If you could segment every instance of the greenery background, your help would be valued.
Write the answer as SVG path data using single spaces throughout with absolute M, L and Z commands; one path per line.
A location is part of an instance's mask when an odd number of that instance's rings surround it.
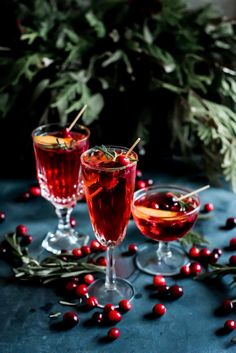
M 34 173 L 31 134 L 32 129 L 42 123 L 60 120 L 64 122 L 72 120 L 82 106 L 87 103 L 89 107 L 82 121 L 92 129 L 92 143 L 111 143 L 130 145 L 135 137 L 141 136 L 140 153 L 147 152 L 142 159 L 145 166 L 158 170 L 162 164 L 173 165 L 173 161 L 185 158 L 187 167 L 203 170 L 212 182 L 223 175 L 236 190 L 236 125 L 235 104 L 236 100 L 235 65 L 235 21 L 220 17 L 210 6 L 191 12 L 183 0 L 91 0 L 90 5 L 80 0 L 36 0 L 32 2 L 15 0 L 10 3 L 5 2 L 10 18 L 0 38 L 0 127 L 3 135 L 0 140 L 4 168 L 1 173 L 10 175 Z

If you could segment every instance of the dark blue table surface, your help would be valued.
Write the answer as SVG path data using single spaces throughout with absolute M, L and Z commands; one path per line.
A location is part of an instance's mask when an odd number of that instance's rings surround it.
M 235 313 L 225 317 L 215 316 L 214 312 L 223 299 L 234 296 L 234 291 L 230 287 L 227 280 L 223 282 L 204 283 L 189 279 L 181 279 L 167 278 L 168 284 L 178 283 L 184 287 L 184 296 L 178 300 L 165 302 L 167 313 L 160 319 L 150 319 L 148 315 L 151 311 L 154 304 L 161 301 L 152 297 L 150 292 L 147 288 L 152 282 L 152 276 L 142 273 L 136 268 L 132 257 L 120 257 L 121 253 L 126 250 L 129 243 L 134 242 L 141 246 L 145 240 L 138 231 L 133 221 L 130 220 L 125 241 L 117 250 L 118 265 L 123 263 L 119 274 L 126 277 L 134 284 L 136 292 L 132 311 L 123 316 L 123 320 L 117 325 L 121 332 L 121 338 L 111 343 L 107 343 L 104 339 L 108 331 L 107 327 L 90 327 L 87 323 L 92 313 L 84 312 L 79 312 L 80 324 L 71 330 L 63 331 L 54 329 L 48 316 L 50 312 L 65 312 L 70 308 L 59 305 L 60 297 L 53 287 L 37 286 L 24 282 L 16 282 L 9 278 L 10 272 L 6 264 L 1 260 L 0 265 L 0 353 L 86 353 L 90 352 L 101 353 L 111 352 L 138 353 L 144 352 L 153 353 L 159 352 L 192 353 L 219 353 L 225 351 L 236 351 L 236 347 L 230 343 L 233 333 L 226 335 L 216 334 L 227 318 L 236 319 Z M 6 211 L 7 218 L 0 226 L 1 237 L 6 232 L 13 231 L 18 224 L 25 224 L 33 237 L 34 241 L 30 248 L 33 255 L 38 256 L 44 253 L 40 245 L 47 231 L 55 228 L 57 222 L 53 207 L 44 198 L 39 198 L 23 203 L 16 202 L 16 197 L 26 190 L 32 184 L 32 180 L 20 180 L 16 181 L 2 180 L 0 184 L 0 210 Z M 195 226 L 195 230 L 203 234 L 210 242 L 210 248 L 227 246 L 230 239 L 236 235 L 235 230 L 222 230 L 223 226 L 227 217 L 236 216 L 236 196 L 230 189 L 213 187 L 200 194 L 202 205 L 207 202 L 213 202 L 215 209 L 210 220 L 198 220 Z M 79 202 L 73 213 L 78 223 L 77 228 L 94 238 L 88 215 L 86 203 Z M 197 178 L 183 178 L 156 174 L 154 180 L 158 183 L 168 183 L 182 185 L 194 188 L 204 185 L 205 181 Z M 220 259 L 221 263 L 225 262 L 232 253 L 225 251 Z

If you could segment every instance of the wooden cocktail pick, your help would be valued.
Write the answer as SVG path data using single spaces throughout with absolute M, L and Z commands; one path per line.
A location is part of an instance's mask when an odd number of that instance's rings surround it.
M 125 155 L 125 157 L 128 157 L 129 155 L 138 143 L 140 142 L 141 138 L 137 138 L 136 140 L 130 148 Z
M 78 120 L 82 115 L 86 109 L 87 108 L 87 104 L 84 105 L 84 106 L 77 115 L 76 117 L 70 125 L 68 129 L 70 131 L 76 123 Z
M 211 185 L 208 185 L 204 186 L 191 192 L 180 197 L 176 199 L 177 202 L 182 200 L 193 195 L 205 190 L 209 188 L 210 186 Z

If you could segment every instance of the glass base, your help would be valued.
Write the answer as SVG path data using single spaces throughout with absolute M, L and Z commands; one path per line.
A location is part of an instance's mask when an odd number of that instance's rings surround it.
M 42 247 L 46 249 L 46 250 L 55 254 L 61 254 L 61 251 L 65 250 L 69 251 L 87 244 L 89 239 L 89 236 L 84 234 L 77 233 L 76 231 L 72 230 L 69 234 L 67 233 L 63 233 L 59 231 L 54 232 L 56 233 L 49 232 L 46 236 L 42 243 Z
M 178 274 L 181 266 L 188 261 L 183 250 L 177 246 L 170 244 L 169 247 L 169 255 L 159 258 L 157 254 L 158 245 L 148 245 L 139 251 L 136 257 L 136 264 L 139 269 L 146 273 L 153 275 L 160 274 L 166 276 L 170 276 Z
M 130 282 L 126 280 L 120 278 L 116 278 L 116 288 L 111 290 L 108 290 L 105 286 L 105 279 L 99 279 L 94 282 L 89 286 L 88 291 L 89 296 L 94 296 L 97 298 L 98 302 L 98 307 L 103 308 L 107 303 L 113 304 L 117 308 L 119 303 L 122 299 L 126 299 L 130 301 L 133 299 L 134 295 L 134 289 Z

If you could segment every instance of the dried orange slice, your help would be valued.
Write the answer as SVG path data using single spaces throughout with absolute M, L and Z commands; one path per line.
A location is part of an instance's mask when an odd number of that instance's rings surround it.
M 50 135 L 47 135 L 43 136 L 34 136 L 34 142 L 41 145 L 48 146 L 54 146 L 59 144 L 66 145 L 68 148 L 70 145 L 72 140 L 73 139 L 69 137 L 67 138 L 60 138 Z
M 139 216 L 139 212 L 140 213 L 142 214 L 140 216 L 144 215 L 146 216 L 158 218 L 174 218 L 179 216 L 179 213 L 177 212 L 172 211 L 155 209 L 142 206 L 136 206 L 134 212 L 135 213 Z

